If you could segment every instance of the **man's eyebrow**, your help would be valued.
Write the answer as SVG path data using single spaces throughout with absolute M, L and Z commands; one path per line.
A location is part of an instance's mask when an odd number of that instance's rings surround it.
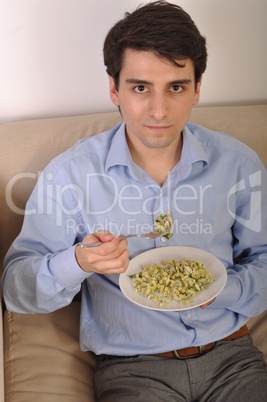
M 147 85 L 153 85 L 153 83 L 146 80 L 131 78 L 127 79 L 126 78 L 126 83 L 129 84 L 142 85 L 140 84 Z
M 174 85 L 178 85 L 176 84 L 180 85 L 193 83 L 192 82 L 192 80 L 190 79 L 184 78 L 186 79 L 180 79 L 172 81 L 167 83 L 167 85 L 171 86 Z
M 142 85 L 148 85 L 153 86 L 153 82 L 148 81 L 146 80 L 131 78 L 125 80 L 127 84 Z M 190 79 L 184 78 L 186 79 L 178 79 L 173 81 L 167 82 L 167 86 L 178 85 L 184 85 L 192 83 L 192 80 Z

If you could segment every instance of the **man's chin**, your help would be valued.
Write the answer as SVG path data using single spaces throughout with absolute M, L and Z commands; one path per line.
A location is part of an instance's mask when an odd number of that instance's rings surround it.
M 169 139 L 171 140 L 154 140 L 148 141 L 150 140 L 144 140 L 142 141 L 145 146 L 150 149 L 163 149 L 168 147 L 173 143 L 174 139 Z

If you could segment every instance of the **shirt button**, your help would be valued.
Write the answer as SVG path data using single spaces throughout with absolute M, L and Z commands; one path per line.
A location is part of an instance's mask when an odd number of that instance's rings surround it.
M 190 314 L 186 314 L 186 317 L 189 321 L 191 319 L 191 315 Z

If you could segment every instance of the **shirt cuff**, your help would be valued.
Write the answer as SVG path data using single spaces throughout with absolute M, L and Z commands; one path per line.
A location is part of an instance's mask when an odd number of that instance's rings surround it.
M 76 245 L 69 248 L 54 256 L 50 261 L 50 267 L 52 274 L 56 277 L 58 282 L 65 288 L 71 289 L 75 288 L 80 285 L 83 281 L 92 275 L 92 273 L 88 273 L 82 270 L 78 264 L 75 257 L 75 249 Z
M 241 289 L 240 282 L 236 276 L 235 278 L 235 275 L 228 274 L 227 281 L 225 286 L 221 293 L 215 298 L 214 302 L 209 305 L 209 308 L 225 308 L 230 309 L 235 306 L 240 298 L 241 294 Z

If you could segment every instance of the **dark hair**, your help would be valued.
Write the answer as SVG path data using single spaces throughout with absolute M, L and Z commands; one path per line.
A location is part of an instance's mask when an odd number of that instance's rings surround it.
M 110 30 L 107 35 L 104 44 L 104 62 L 107 72 L 114 79 L 117 89 L 119 85 L 119 78 L 123 63 L 124 52 L 128 48 L 139 51 L 151 51 L 160 57 L 164 58 L 179 66 L 177 61 L 189 58 L 193 61 L 195 72 L 195 84 L 198 83 L 206 68 L 207 59 L 206 40 L 200 33 L 190 16 L 179 6 L 162 0 L 149 3 L 141 7 L 140 6 L 132 13 L 127 12 L 122 20 L 118 21 Z

